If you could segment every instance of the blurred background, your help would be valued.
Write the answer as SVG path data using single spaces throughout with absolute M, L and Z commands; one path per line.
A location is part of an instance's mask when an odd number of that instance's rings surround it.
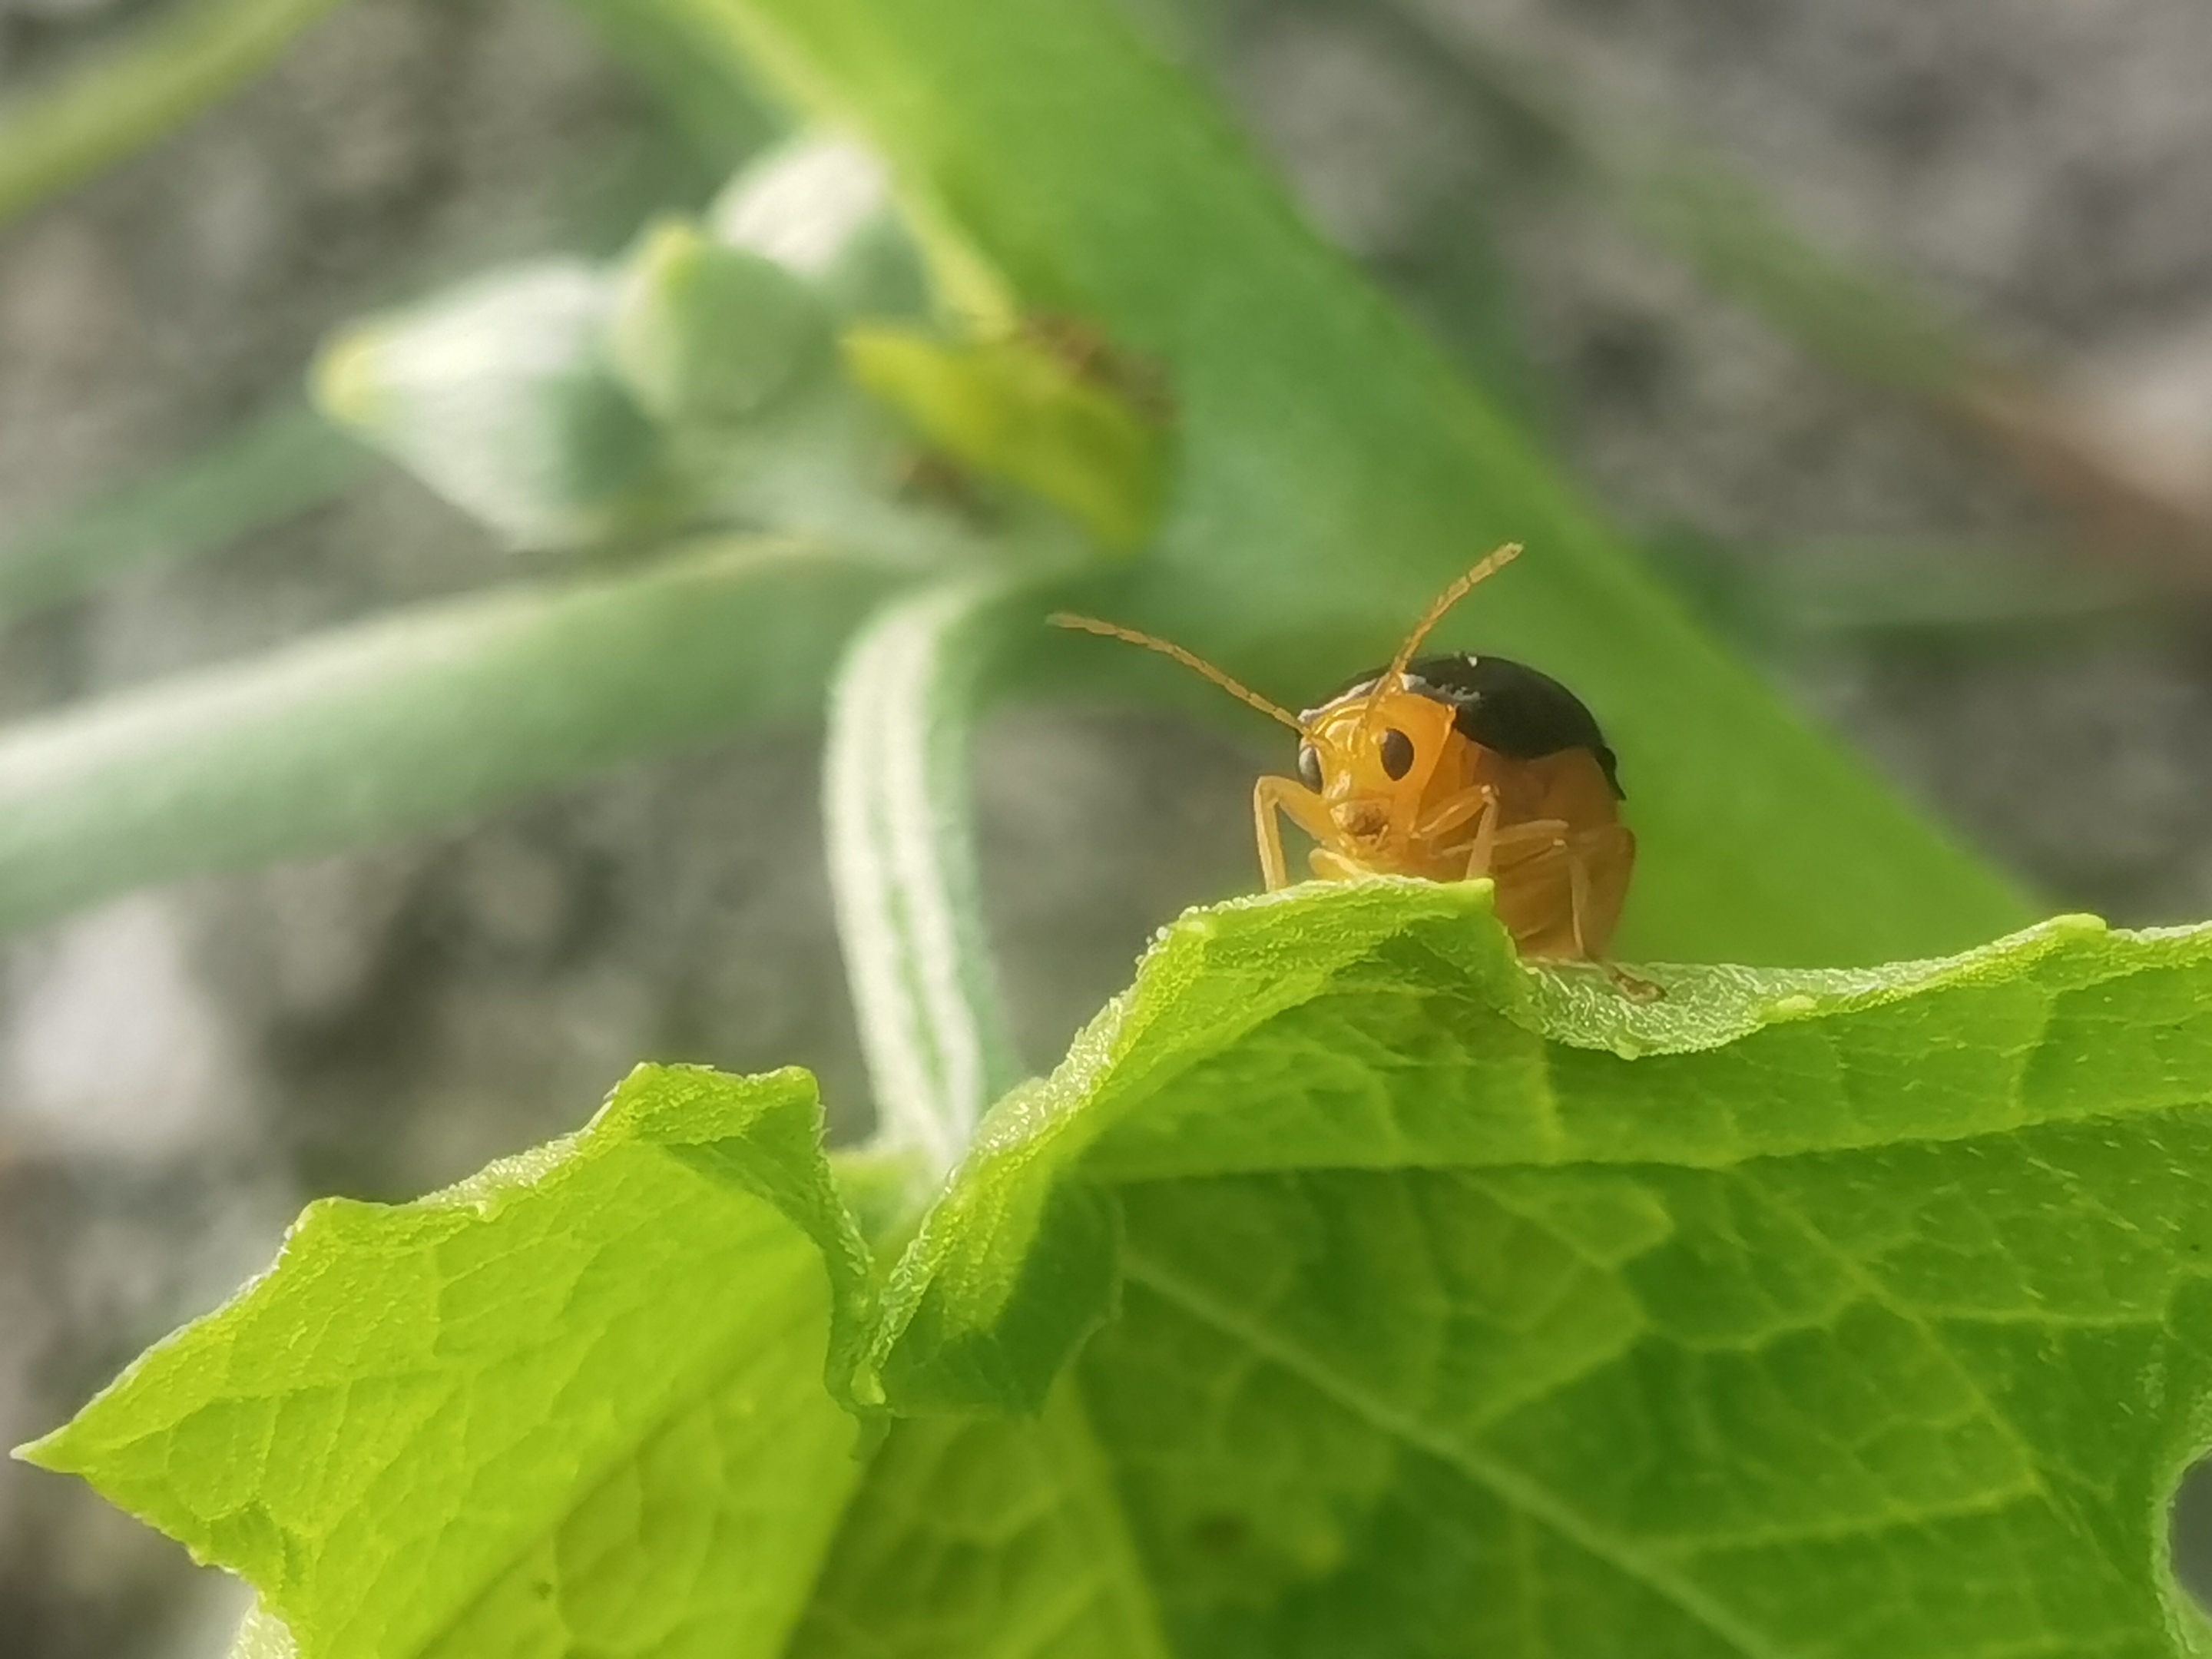
M 2011 0 L 1995 5 L 1801 0 L 1127 0 L 1148 31 L 1227 98 L 1318 225 L 1553 449 L 1713 629 L 1931 811 L 2050 902 L 2142 925 L 2212 915 L 2212 15 L 2196 0 Z M 655 96 L 592 32 L 602 7 L 553 0 L 0 0 L 0 593 L 17 599 L 70 549 L 118 564 L 94 597 L 18 605 L 0 642 L 0 717 L 18 718 L 517 573 L 516 557 L 398 468 L 319 434 L 301 390 L 316 343 L 346 320 L 523 254 L 615 252 L 655 209 L 695 210 L 778 125 L 766 109 L 687 110 Z M 848 1129 L 866 1099 L 818 849 L 817 730 L 745 734 L 376 850 L 130 895 L 0 943 L 0 1443 L 51 1427 L 147 1343 L 257 1270 L 307 1197 L 405 1197 L 571 1127 L 639 1057 L 813 1067 Z M 978 746 L 987 894 L 1026 1058 L 1042 1066 L 1181 906 L 1252 886 L 1249 780 L 1284 759 L 1158 715 L 1071 712 L 1004 717 Z M 72 1482 L 0 1464 L 0 1650 L 38 1659 L 218 1654 L 239 1609 L 231 1589 Z M 28 189 L 8 116 L 143 32 L 223 10 L 258 15 L 268 67 L 66 192 Z

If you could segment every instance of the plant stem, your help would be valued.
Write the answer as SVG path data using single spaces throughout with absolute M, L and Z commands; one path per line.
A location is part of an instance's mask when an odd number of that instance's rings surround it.
M 889 605 L 857 636 L 835 682 L 825 769 L 825 825 L 838 924 L 884 1144 L 919 1150 L 939 1174 L 957 1163 L 987 1104 L 1017 1077 L 984 935 L 969 818 L 969 744 L 983 654 L 977 639 L 1009 590 L 1003 580 L 974 580 L 933 586 Z
M 796 544 L 726 541 L 611 579 L 517 586 L 409 611 L 308 639 L 252 661 L 168 679 L 0 732 L 0 928 L 24 926 L 137 885 L 329 851 L 454 820 L 609 766 L 762 719 L 808 711 L 838 643 L 890 580 L 879 568 Z
M 339 494 L 363 475 L 374 459 L 368 452 L 306 408 L 292 404 L 234 428 L 203 449 L 159 471 L 76 504 L 0 543 L 0 622 L 7 622 L 76 597 L 128 569 L 214 553 L 247 532 L 281 522 Z

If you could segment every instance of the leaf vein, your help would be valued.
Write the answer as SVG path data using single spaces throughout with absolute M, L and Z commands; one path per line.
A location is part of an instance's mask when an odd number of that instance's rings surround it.
M 1782 1651 L 1764 1634 L 1646 1547 L 1597 1526 L 1538 1483 L 1369 1393 L 1314 1356 L 1125 1248 L 1124 1267 L 1127 1277 L 1234 1338 L 1375 1428 L 1450 1466 L 1513 1511 L 1519 1511 L 1667 1601 L 1747 1659 L 1783 1659 Z

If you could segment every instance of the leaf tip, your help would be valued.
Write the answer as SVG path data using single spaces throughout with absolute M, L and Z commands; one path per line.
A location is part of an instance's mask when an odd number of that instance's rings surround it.
M 53 1473 L 67 1474 L 80 1473 L 79 1466 L 69 1455 L 71 1424 L 64 1424 L 44 1435 L 9 1449 L 8 1455 L 13 1461 Z
M 366 430 L 377 425 L 381 408 L 381 394 L 374 368 L 376 339 L 373 331 L 364 325 L 346 329 L 327 342 L 315 357 L 309 372 L 310 397 L 317 410 L 334 424 L 352 430 Z

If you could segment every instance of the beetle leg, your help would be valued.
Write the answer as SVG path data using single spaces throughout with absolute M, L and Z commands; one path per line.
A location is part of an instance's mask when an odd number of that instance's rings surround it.
M 1487 803 L 1476 823 L 1474 836 L 1469 847 L 1467 866 L 1467 879 L 1489 877 L 1495 850 L 1498 816 L 1493 801 Z
M 1631 973 L 1609 961 L 1600 963 L 1613 987 L 1631 1000 L 1646 1002 L 1664 1000 L 1666 995 L 1664 985 Z
M 1496 804 L 1496 793 L 1490 785 L 1476 785 L 1454 793 L 1426 820 L 1417 824 L 1413 832 L 1417 840 L 1435 841 Z
M 1492 836 L 1496 824 L 1498 802 L 1495 790 L 1487 784 L 1471 787 L 1449 796 L 1429 818 L 1414 825 L 1411 836 L 1416 845 L 1434 849 L 1429 855 L 1441 860 L 1466 853 L 1468 879 L 1488 874 Z M 1472 818 L 1474 822 L 1472 838 L 1455 846 L 1437 846 L 1451 831 L 1462 828 Z
M 1567 850 L 1571 929 L 1577 959 L 1598 961 L 1588 947 L 1584 923 L 1594 897 L 1592 875 L 1582 847 L 1573 846 Z M 1664 999 L 1665 988 L 1656 982 L 1630 973 L 1610 962 L 1597 962 L 1616 989 L 1633 1001 L 1650 1001 Z
M 1577 840 L 1564 820 L 1541 819 L 1514 824 L 1493 833 L 1488 874 L 1495 883 L 1497 914 L 1522 955 L 1586 957 L 1591 929 L 1584 924 L 1585 901 L 1577 886 Z
M 1256 781 L 1254 794 L 1254 814 L 1258 851 L 1266 890 L 1273 891 L 1286 884 L 1287 877 L 1278 816 L 1279 806 L 1278 788 L 1288 781 L 1264 775 Z
M 1278 814 L 1285 815 L 1322 842 L 1333 838 L 1334 830 L 1321 797 L 1292 779 L 1265 775 L 1256 781 L 1253 797 L 1256 841 L 1266 889 L 1271 892 L 1287 885 L 1288 877 Z
M 1534 843 L 1540 851 L 1570 846 L 1569 826 L 1563 819 L 1540 819 L 1528 821 L 1494 831 L 1489 838 L 1492 854 Z
M 1533 820 L 1504 829 L 1498 828 L 1494 810 L 1479 818 L 1475 836 L 1466 846 L 1468 860 L 1464 878 L 1472 879 L 1493 875 L 1496 855 L 1503 850 L 1534 842 L 1553 848 L 1567 846 L 1567 824 L 1561 819 Z
M 1633 865 L 1636 848 L 1634 837 L 1626 826 L 1616 823 L 1584 831 L 1576 837 L 1571 851 L 1579 878 L 1577 933 L 1583 940 L 1596 945 L 1590 958 L 1599 961 L 1613 984 L 1626 996 L 1642 1002 L 1664 998 L 1665 988 L 1602 960 L 1603 953 L 1619 915 Z
M 1355 879 L 1370 873 L 1325 845 L 1314 848 L 1309 859 L 1314 875 L 1324 879 L 1335 880 Z
M 1576 956 L 1578 959 L 1589 959 L 1591 954 L 1588 949 L 1584 922 L 1590 899 L 1590 878 L 1587 865 L 1578 851 L 1571 847 L 1566 850 L 1570 901 L 1570 921 Z

